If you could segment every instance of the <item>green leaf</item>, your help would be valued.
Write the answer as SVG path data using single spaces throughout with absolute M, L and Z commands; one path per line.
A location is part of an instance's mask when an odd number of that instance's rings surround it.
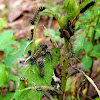
M 9 73 L 8 78 L 8 80 L 11 80 L 15 82 L 18 82 L 20 78 L 19 77 Z
M 98 44 L 95 46 L 94 46 L 93 50 L 90 54 L 90 56 L 94 56 L 95 57 L 100 58 L 100 43 Z
M 87 54 L 89 52 L 93 49 L 93 45 L 92 42 L 88 41 L 90 42 L 85 43 L 83 47 Z
M 67 14 L 71 13 L 77 10 L 77 4 L 76 0 L 63 0 L 63 4 L 64 6 L 63 7 L 65 11 L 66 9 Z
M 81 50 L 86 42 L 86 39 L 82 37 L 79 35 L 78 34 L 77 40 L 74 45 L 74 52 L 77 54 L 79 50 Z
M 59 100 L 56 98 L 52 99 L 49 100 Z
M 84 70 L 88 71 L 92 66 L 92 64 L 93 62 L 91 57 L 86 55 L 82 58 L 82 62 Z
M 17 57 L 22 57 L 23 55 L 24 50 L 27 44 L 27 41 L 26 40 L 22 40 L 20 43 L 20 47 L 18 51 L 15 55 Z
M 45 7 L 48 9 L 49 9 L 54 12 L 59 16 L 61 15 L 62 11 L 62 6 L 57 4 L 57 2 L 53 0 L 49 0 L 45 3 Z M 46 12 L 44 12 L 43 15 L 46 15 L 50 17 L 52 16 L 50 13 Z
M 94 33 L 94 28 L 92 27 L 89 28 L 88 36 L 91 38 L 93 33 Z M 87 30 L 88 30 L 88 29 L 87 28 Z
M 15 48 L 11 47 L 8 47 L 4 49 L 5 56 L 6 55 L 11 54 L 15 52 Z
M 100 98 L 95 98 L 95 100 L 100 100 Z
M 86 10 L 84 13 L 84 16 L 80 17 L 79 20 L 84 21 L 88 21 L 92 16 L 92 14 L 90 10 Z
M 4 64 L 0 63 L 0 87 L 4 85 L 5 85 L 6 82 L 7 84 L 7 79 L 8 75 L 5 69 L 5 68 Z
M 93 11 L 94 11 L 93 14 L 95 17 L 98 13 L 99 15 L 100 8 L 100 6 L 99 8 L 96 4 L 93 8 L 94 8 Z M 98 1 L 100 0 L 95 0 Z
M 19 44 L 17 43 L 19 42 L 10 40 L 8 41 L 4 41 L 4 43 L 2 43 L 0 49 L 3 50 L 6 48 L 11 46 L 12 44 L 17 45 Z
M 28 69 L 26 68 L 27 69 L 23 68 L 22 75 L 24 77 L 28 78 L 28 75 L 27 77 L 29 69 L 30 71 L 30 74 L 33 74 L 30 76 L 34 76 L 35 77 L 30 77 L 30 79 L 29 79 L 32 84 L 32 80 L 37 81 L 35 82 L 37 86 L 45 86 L 46 85 L 50 86 L 51 84 L 52 77 L 53 73 L 53 66 L 56 66 L 60 56 L 59 48 L 56 48 L 51 50 L 53 58 L 54 59 L 50 62 L 48 55 L 45 56 L 45 62 L 44 67 L 45 65 L 44 70 L 44 75 L 43 79 L 40 75 L 40 71 L 39 73 L 40 67 L 36 65 L 38 64 L 36 64 L 30 67 L 30 69 L 28 67 Z M 57 50 L 58 53 L 56 53 Z
M 75 24 L 75 30 L 78 29 L 79 25 L 80 27 L 80 22 L 78 20 Z
M 89 19 L 87 18 L 89 17 L 83 16 L 78 19 L 81 21 L 88 21 Z
M 28 81 L 28 87 L 30 87 L 34 86 L 33 81 L 35 84 L 35 86 L 51 86 L 51 84 L 53 73 L 53 66 L 56 66 L 58 61 L 59 61 L 60 53 L 60 49 L 58 48 L 53 49 L 51 50 L 53 59 L 50 63 L 50 61 L 47 54 L 45 57 L 43 58 L 45 58 L 44 69 L 44 77 L 41 77 L 40 74 L 40 67 L 36 64 L 32 66 L 29 66 L 25 68 L 22 68 L 22 77 L 25 77 Z M 27 96 L 31 96 L 29 97 L 33 99 L 31 100 L 39 100 L 39 96 L 41 99 L 44 93 L 43 91 L 41 96 L 40 94 L 42 93 L 40 92 L 35 91 L 37 90 L 31 90 L 30 93 L 26 91 L 26 95 L 24 89 L 23 92 L 19 95 L 21 95 L 21 98 L 27 95 Z M 25 88 L 24 85 L 23 81 L 20 81 L 19 84 L 19 88 L 18 86 L 17 91 L 22 91 L 20 90 Z M 17 100 L 19 92 L 18 93 L 16 92 L 14 97 L 15 97 L 16 100 Z M 19 99 L 22 100 L 28 100 L 24 98 L 25 99 Z M 33 95 L 35 94 L 35 96 Z M 34 94 L 33 93 L 34 91 Z
M 17 90 L 14 96 L 13 95 L 13 99 L 18 100 L 28 100 L 26 99 L 31 100 L 42 100 L 42 95 L 43 97 L 44 92 L 39 92 L 35 90 L 31 90 L 30 88 L 30 90 L 26 90 L 22 89 L 23 90 Z
M 92 16 L 92 12 L 90 10 L 86 10 L 84 13 L 84 14 L 87 18 L 89 20 Z
M 0 34 L 0 46 L 3 42 L 7 41 L 12 38 L 13 34 L 13 31 L 12 30 L 8 30 Z
M 97 39 L 99 39 L 100 35 L 100 33 L 96 32 L 95 37 Z
M 12 39 L 13 35 L 13 31 L 12 30 L 8 30 L 0 34 L 0 50 L 3 50 L 8 47 L 12 45 L 13 44 L 18 45 L 18 42 L 13 40 Z
M 96 52 L 100 53 L 100 43 L 98 44 L 96 46 L 95 45 L 93 50 L 98 51 Z
M 0 96 L 0 100 L 2 100 L 3 99 L 1 95 Z
M 100 29 L 100 24 L 97 24 L 95 27 L 95 29 Z
M 51 30 L 53 29 L 48 29 L 48 33 L 49 31 L 50 33 L 56 42 L 57 41 L 61 41 L 60 36 L 59 38 L 60 33 L 57 29 L 57 31 Z M 48 34 L 46 30 L 44 32 L 45 36 L 48 36 Z
M 69 91 L 70 90 L 71 78 L 68 78 L 66 83 L 66 87 L 65 91 Z
M 15 93 L 7 93 L 4 98 L 3 96 L 2 99 L 0 99 L 1 100 L 11 100 L 11 99 L 14 94 Z
M 100 58 L 100 53 L 96 52 L 98 51 L 93 50 L 90 54 L 90 56 L 93 56 L 97 58 Z
M 82 24 L 82 26 L 81 24 L 78 28 L 77 26 L 77 29 L 75 28 L 77 32 L 79 29 L 82 29 L 86 26 Z M 76 27 L 76 24 L 75 25 Z
M 12 64 L 15 59 L 16 58 L 12 55 L 10 56 L 8 56 L 4 58 L 4 59 L 6 66 L 11 67 L 12 67 Z
M 63 26 L 60 27 L 64 27 L 66 24 L 67 21 L 68 23 L 68 17 L 69 17 L 73 14 L 68 14 L 65 16 L 66 15 L 62 15 L 60 18 L 61 23 L 62 21 Z
M 98 28 L 97 27 L 96 32 L 98 32 L 100 35 L 100 29 Z

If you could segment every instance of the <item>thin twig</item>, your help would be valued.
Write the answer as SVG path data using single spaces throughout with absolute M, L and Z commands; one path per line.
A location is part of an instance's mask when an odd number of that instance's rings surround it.
M 47 32 L 47 33 L 55 47 L 58 48 L 58 46 L 54 39 L 46 27 L 44 25 L 44 27 Z
M 49 90 L 53 91 L 59 94 L 63 94 L 63 92 L 62 91 L 49 86 L 35 86 L 33 87 L 29 87 L 24 89 L 24 90 L 37 89 L 42 89 L 42 91 L 47 92 Z
M 51 16 L 48 24 L 48 29 L 50 29 L 52 23 L 53 17 L 54 16 Z
M 33 45 L 32 54 L 34 52 L 35 46 L 36 33 L 36 31 L 40 17 L 40 14 L 35 24 L 34 28 L 33 41 Z
M 62 68 L 61 75 L 64 77 L 61 77 L 61 89 L 64 93 L 64 94 L 60 95 L 59 96 L 59 100 L 65 100 L 65 92 L 66 83 L 67 79 L 66 78 L 66 74 L 64 73 L 68 72 L 69 65 L 70 59 L 70 53 L 68 53 L 69 51 L 68 52 L 69 44 L 69 43 L 67 39 L 65 38 L 64 37 L 65 43 L 65 60 L 63 65 Z
M 97 92 L 100 98 L 100 91 L 97 87 L 94 82 L 90 77 L 85 74 L 85 72 L 77 68 L 70 66 L 76 70 L 80 71 L 88 80 L 94 87 Z

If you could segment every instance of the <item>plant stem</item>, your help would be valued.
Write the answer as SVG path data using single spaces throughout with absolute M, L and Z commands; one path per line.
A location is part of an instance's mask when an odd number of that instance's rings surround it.
M 69 43 L 67 39 L 65 38 L 64 37 L 65 43 L 65 61 L 63 66 L 62 67 L 61 76 L 62 74 L 61 83 L 61 89 L 63 92 L 63 94 L 59 95 L 59 100 L 65 100 L 65 94 L 66 82 L 68 78 L 66 78 L 66 74 L 64 74 L 68 72 L 69 63 L 70 61 L 70 57 L 68 56 L 70 56 L 68 52 Z
M 36 31 L 40 17 L 41 16 L 39 16 L 35 24 L 34 28 L 33 41 L 33 45 L 32 54 L 34 52 L 35 44 L 36 35 Z
M 60 20 L 59 16 L 54 12 L 48 9 L 47 9 L 42 12 L 46 12 L 50 14 L 54 17 L 55 17 L 57 21 L 61 28 L 63 26 L 62 22 Z
M 60 90 L 53 88 L 55 87 L 45 86 L 33 86 L 35 87 L 30 87 L 23 89 L 26 90 L 35 89 L 40 89 L 41 92 L 41 88 L 42 90 L 42 91 L 46 92 L 50 90 L 55 92 L 59 94 L 63 94 L 64 93 Z M 38 90 L 38 91 L 39 91 L 39 90 Z
M 48 35 L 50 38 L 52 42 L 56 49 L 57 47 L 58 49 L 58 46 L 56 42 L 53 37 L 45 26 L 44 25 L 45 30 L 46 30 Z

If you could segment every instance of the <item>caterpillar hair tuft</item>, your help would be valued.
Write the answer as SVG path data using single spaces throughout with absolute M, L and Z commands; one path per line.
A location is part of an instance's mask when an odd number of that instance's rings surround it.
M 39 11 L 42 11 L 46 9 L 45 7 L 41 7 L 40 6 Z

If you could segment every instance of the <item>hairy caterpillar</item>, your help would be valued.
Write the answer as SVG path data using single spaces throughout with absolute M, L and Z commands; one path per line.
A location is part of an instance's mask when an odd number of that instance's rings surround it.
M 61 38 L 65 37 L 69 40 L 71 36 L 75 35 L 74 34 L 74 30 L 75 24 L 78 19 L 78 16 L 76 16 L 76 17 L 71 24 L 70 20 L 68 20 L 67 25 L 65 29 L 59 29 L 60 33 L 61 33 L 60 36 Z M 85 12 L 87 9 L 95 4 L 95 1 L 92 1 L 90 2 L 83 8 L 82 9 L 80 12 L 81 13 Z
M 31 21 L 30 20 L 31 25 L 35 25 L 36 22 L 39 16 L 39 13 L 44 10 L 45 10 L 45 7 L 41 7 L 35 12 L 34 16 Z
M 51 62 L 52 58 L 52 54 L 49 50 L 45 50 L 47 49 L 47 45 L 43 45 L 41 46 L 33 53 L 31 58 L 30 59 L 31 65 L 34 65 L 36 62 L 40 67 L 40 76 L 43 77 L 44 75 L 44 62 L 43 61 L 39 61 L 39 57 L 40 58 L 46 55 L 47 54 L 49 54 L 49 58 Z M 31 55 L 31 50 L 30 51 L 29 49 L 28 54 Z
M 35 59 L 41 52 L 42 51 L 47 49 L 47 45 L 43 45 L 39 47 L 36 51 L 37 52 L 34 52 L 30 60 Z
M 67 30 L 63 29 L 59 29 L 60 33 L 61 33 L 60 36 L 61 38 L 66 37 L 69 41 L 70 37 L 70 34 Z
M 30 21 L 31 26 L 32 25 L 36 25 L 35 24 L 39 16 L 39 13 L 44 10 L 45 10 L 45 7 L 40 7 L 35 13 L 33 17 Z M 31 29 L 31 41 L 33 39 L 33 35 L 34 29 Z
M 80 12 L 81 13 L 85 12 L 87 9 L 95 4 L 95 1 L 92 1 L 88 3 Z

